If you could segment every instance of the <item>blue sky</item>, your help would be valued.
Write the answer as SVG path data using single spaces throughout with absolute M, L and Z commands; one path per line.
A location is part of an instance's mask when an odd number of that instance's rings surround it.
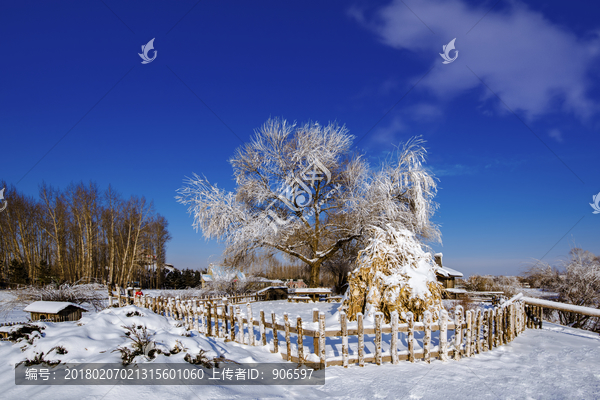
M 535 258 L 554 263 L 566 256 L 573 245 L 600 254 L 600 215 L 592 214 L 591 197 L 600 191 L 599 140 L 600 37 L 599 6 L 583 1 L 534 3 L 515 1 L 435 1 L 415 0 L 376 2 L 218 2 L 206 0 L 169 2 L 104 0 L 100 1 L 15 2 L 3 4 L 0 14 L 0 43 L 2 51 L 0 98 L 0 177 L 27 194 L 36 196 L 41 181 L 64 188 L 71 182 L 95 180 L 102 189 L 110 185 L 125 195 L 144 195 L 169 222 L 173 238 L 168 247 L 167 261 L 180 268 L 200 268 L 219 258 L 223 245 L 205 240 L 191 228 L 192 219 L 174 198 L 185 177 L 195 172 L 231 191 L 234 187 L 229 157 L 271 116 L 295 121 L 340 122 L 356 137 L 355 145 L 375 166 L 396 145 L 418 134 L 427 139 L 428 166 L 439 179 L 439 210 L 434 219 L 441 225 L 443 244 L 433 248 L 444 253 L 444 264 L 466 273 L 517 274 Z M 140 47 L 153 38 L 157 57 L 152 63 L 141 65 Z M 442 46 L 454 38 L 458 57 L 450 64 L 442 64 Z

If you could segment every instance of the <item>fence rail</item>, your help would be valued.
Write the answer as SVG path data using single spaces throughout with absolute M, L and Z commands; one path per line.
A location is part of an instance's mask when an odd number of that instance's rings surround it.
M 521 299 L 525 304 L 525 309 L 528 319 L 528 328 L 542 328 L 542 322 L 543 308 L 548 308 L 566 312 L 570 312 L 595 317 L 600 317 L 600 309 L 596 309 L 588 307 L 579 306 L 546 300 L 528 297 L 522 297 Z
M 281 319 L 272 311 L 268 321 L 264 311 L 260 310 L 258 318 L 253 315 L 251 302 L 246 302 L 244 314 L 240 305 L 230 304 L 228 298 L 183 300 L 172 298 L 137 296 L 134 300 L 135 305 L 148 308 L 155 312 L 182 322 L 186 329 L 252 346 L 268 346 L 271 352 L 280 353 L 283 359 L 297 363 L 316 362 L 324 366 L 357 364 L 362 367 L 367 363 L 381 364 L 386 361 L 396 364 L 401 360 L 415 361 L 420 358 L 429 363 L 435 357 L 445 361 L 451 358 L 457 360 L 487 351 L 512 341 L 531 324 L 522 299 L 514 298 L 504 305 L 491 309 L 464 312 L 459 305 L 452 317 L 444 310 L 438 314 L 425 313 L 423 321 L 415 321 L 411 312 L 406 315 L 407 323 L 399 323 L 398 312 L 392 312 L 390 324 L 383 323 L 383 313 L 377 313 L 373 321 L 368 321 L 359 312 L 356 322 L 349 322 L 345 313 L 341 312 L 339 324 L 326 328 L 324 313 L 313 310 L 312 321 L 304 322 L 300 316 L 292 323 L 286 312 Z M 329 343 L 339 355 L 326 354 L 326 338 L 341 338 L 341 344 Z M 423 332 L 420 342 L 414 335 Z M 384 340 L 384 335 L 390 335 L 389 344 Z M 313 338 L 312 342 L 305 342 L 305 338 Z M 371 342 L 367 335 L 374 336 Z M 384 341 L 388 350 L 383 350 Z M 350 353 L 350 340 L 353 345 Z M 404 349 L 399 343 L 406 344 Z M 432 343 L 435 335 L 436 343 Z
M 203 302 L 210 302 L 221 301 L 225 299 L 232 304 L 243 304 L 249 302 L 255 302 L 264 300 L 266 296 L 263 294 L 253 293 L 255 294 L 237 295 L 213 296 L 203 296 L 197 297 L 194 299 Z M 134 304 L 135 296 L 130 296 L 127 291 L 117 287 L 117 294 L 109 293 L 108 300 L 108 306 L 110 307 L 115 306 L 120 307 L 124 305 Z M 156 297 L 142 296 L 152 299 L 159 299 Z M 158 297 L 162 298 L 164 297 L 160 296 Z

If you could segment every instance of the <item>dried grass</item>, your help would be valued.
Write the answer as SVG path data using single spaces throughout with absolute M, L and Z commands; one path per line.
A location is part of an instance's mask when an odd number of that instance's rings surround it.
M 414 293 L 415 280 L 411 278 L 408 268 L 424 268 L 423 260 L 432 266 L 432 261 L 429 253 L 423 252 L 418 242 L 408 231 L 397 231 L 389 226 L 387 231 L 376 230 L 375 237 L 367 248 L 359 253 L 357 261 L 358 267 L 350 276 L 349 285 L 342 308 L 347 314 L 351 321 L 356 320 L 357 313 L 362 312 L 366 317 L 371 316 L 376 312 L 383 312 L 386 323 L 390 321 L 392 311 L 398 311 L 400 322 L 407 322 L 405 313 L 412 312 L 416 320 L 420 319 L 426 310 L 435 313 L 442 310 L 442 287 L 437 281 L 432 269 L 426 285 L 428 292 L 419 296 Z

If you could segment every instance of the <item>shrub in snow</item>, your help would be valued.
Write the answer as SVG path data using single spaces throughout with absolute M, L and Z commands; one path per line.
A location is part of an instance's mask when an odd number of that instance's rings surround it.
M 521 291 L 521 286 L 517 277 L 513 276 L 497 276 L 487 275 L 483 276 L 477 275 L 473 275 L 463 282 L 467 291 L 477 292 L 480 291 L 502 291 L 506 297 L 510 298 L 517 294 Z
M 38 353 L 36 352 L 33 358 L 17 363 L 16 366 L 21 365 L 19 364 L 24 363 L 24 365 L 28 367 L 34 365 L 44 364 L 50 366 L 54 366 L 60 364 L 60 361 L 49 361 L 44 359 L 44 352 Z
M 0 310 L 9 311 L 16 308 L 20 308 L 35 301 L 48 301 L 69 302 L 80 305 L 86 303 L 91 304 L 96 311 L 105 308 L 107 300 L 106 291 L 106 287 L 98 284 L 70 284 L 66 283 L 61 285 L 53 284 L 42 287 L 29 286 L 9 292 L 13 298 L 5 301 Z
M 42 336 L 42 331 L 46 327 L 33 324 L 25 324 L 23 325 L 17 325 L 13 328 L 12 328 L 8 334 L 8 340 L 14 342 L 18 341 L 22 339 L 26 340 L 28 343 L 33 344 L 34 339 Z
M 136 309 L 135 311 L 131 311 L 126 313 L 126 317 L 130 317 L 137 316 L 143 317 L 144 315 L 138 311 Z
M 372 318 L 376 312 L 383 312 L 385 319 L 389 323 L 391 312 L 395 311 L 399 313 L 400 320 L 406 322 L 405 313 L 411 311 L 417 319 L 427 310 L 433 313 L 444 309 L 441 300 L 442 286 L 437 281 L 434 271 L 434 263 L 430 253 L 423 251 L 421 245 L 412 233 L 404 229 L 396 229 L 389 224 L 386 229 L 371 227 L 372 236 L 367 247 L 359 253 L 357 260 L 358 267 L 352 272 L 342 307 L 347 313 L 350 320 L 356 320 L 356 313 L 361 312 L 368 318 Z
M 208 369 L 219 368 L 219 363 L 231 363 L 240 364 L 232 360 L 225 358 L 222 356 L 218 357 L 214 357 L 210 360 L 206 355 L 206 351 L 201 349 L 200 349 L 199 353 L 194 357 L 193 357 L 188 353 L 185 355 L 184 360 L 191 364 L 200 365 Z
M 572 248 L 569 254 L 569 258 L 562 265 L 564 269 L 560 271 L 543 262 L 539 261 L 527 272 L 527 278 L 531 281 L 540 284 L 542 288 L 556 292 L 558 296 L 558 301 L 570 304 L 595 308 L 600 308 L 600 257 L 588 251 L 578 248 Z M 569 312 L 544 309 L 545 317 L 551 321 L 558 320 L 560 324 L 593 331 L 600 332 L 600 318 Z
M 151 340 L 152 336 L 144 325 L 137 325 L 133 324 L 129 326 L 123 326 L 125 329 L 125 337 L 129 338 L 132 342 L 131 344 L 132 348 L 125 346 L 120 347 L 115 350 L 121 352 L 122 365 L 128 365 L 132 363 L 136 356 L 144 355 L 150 359 L 155 357 L 156 350 L 154 347 L 154 342 Z

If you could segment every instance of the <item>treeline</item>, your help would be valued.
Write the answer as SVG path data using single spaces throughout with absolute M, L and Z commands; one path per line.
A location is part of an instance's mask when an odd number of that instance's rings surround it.
M 197 270 L 186 269 L 182 270 L 175 269 L 174 271 L 167 271 L 163 270 L 162 275 L 163 276 L 161 288 L 168 289 L 180 289 L 197 288 L 201 286 L 201 276 L 202 272 Z
M 166 243 L 171 239 L 166 218 L 154 211 L 153 204 L 143 197 L 131 196 L 126 200 L 110 186 L 105 190 L 100 190 L 95 182 L 71 184 L 64 190 L 54 188 L 44 183 L 40 186 L 38 199 L 27 196 L 2 181 L 0 188 L 6 187 L 4 196 L 9 205 L 0 214 L 0 282 L 3 286 L 21 284 L 69 283 L 94 281 L 124 286 L 136 280 L 146 287 L 161 287 L 161 280 L 165 275 L 163 269 L 166 259 Z
M 524 276 L 525 281 L 532 287 L 556 293 L 557 301 L 575 305 L 600 309 L 600 257 L 588 251 L 578 248 L 574 248 L 570 251 L 568 259 L 563 262 L 561 268 L 553 267 L 546 263 L 539 261 L 528 270 Z M 600 318 L 573 313 L 560 311 L 544 308 L 544 319 L 576 328 L 589 330 L 600 333 Z

